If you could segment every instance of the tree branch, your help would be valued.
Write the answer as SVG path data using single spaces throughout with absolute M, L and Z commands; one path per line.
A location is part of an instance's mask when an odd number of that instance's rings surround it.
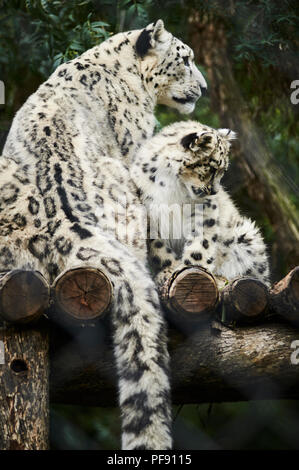
M 230 329 L 216 322 L 201 324 L 189 334 L 171 329 L 169 333 L 170 338 L 169 345 L 171 359 L 173 403 L 193 403 L 230 401 L 254 399 L 299 399 L 299 365 L 292 364 L 291 359 L 293 341 L 299 340 L 299 331 L 283 323 L 275 324 L 270 323 L 263 325 Z M 56 333 L 52 336 L 51 373 L 50 389 L 52 402 L 99 406 L 110 406 L 116 404 L 115 377 L 112 346 L 109 342 L 109 326 L 100 323 L 93 328 L 84 328 L 74 339 L 66 341 L 66 334 Z
M 49 429 L 49 382 L 48 337 L 47 328 L 40 322 L 38 329 L 33 327 L 12 327 L 4 328 L 0 326 L 0 339 L 3 350 L 2 359 L 0 363 L 0 450 L 44 450 L 48 449 Z

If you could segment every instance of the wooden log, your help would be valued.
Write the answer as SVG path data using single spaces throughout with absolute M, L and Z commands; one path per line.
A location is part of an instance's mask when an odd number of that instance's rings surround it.
M 40 320 L 38 328 L 30 326 L 0 328 L 0 343 L 3 348 L 2 360 L 0 364 L 0 450 L 48 450 L 49 434 L 49 371 L 48 348 L 48 332 Z
M 299 353 L 296 354 L 294 347 L 298 338 L 298 330 L 284 323 L 271 323 L 247 326 L 231 329 L 214 321 L 212 324 L 202 322 L 198 328 L 194 327 L 188 336 L 172 328 L 169 329 L 169 347 L 171 362 L 172 399 L 174 404 L 225 402 L 254 399 L 299 399 Z M 61 332 L 54 332 L 52 336 L 51 359 L 50 398 L 52 402 L 59 403 L 98 406 L 113 406 L 117 404 L 116 375 L 112 345 L 109 342 L 109 334 L 103 330 L 103 322 L 99 322 L 94 328 L 79 329 L 77 337 L 71 337 Z
M 35 271 L 15 270 L 0 274 L 0 318 L 6 322 L 19 323 L 26 323 L 38 319 L 48 306 L 50 299 L 50 288 L 47 282 L 39 272 Z
M 106 312 L 107 312 L 112 299 L 112 285 L 110 281 L 104 273 L 98 269 L 90 267 L 80 267 L 65 271 L 58 276 L 54 282 L 52 288 L 53 300 L 52 317 L 59 322 L 69 321 L 84 324 L 88 324 L 93 323 L 103 317 Z
M 289 321 L 299 326 L 299 265 L 291 271 L 283 279 L 278 282 L 271 288 L 270 293 L 270 308 L 271 312 L 285 318 Z
M 219 300 L 219 294 L 215 280 L 211 273 L 198 266 L 191 266 L 175 272 L 166 282 L 161 290 L 161 298 L 162 302 L 170 314 L 169 318 L 175 322 L 180 320 L 190 322 L 207 319 L 214 310 Z
M 251 323 L 261 319 L 265 316 L 267 310 L 269 297 L 268 288 L 259 280 L 248 277 L 244 277 L 235 280 L 223 288 L 221 292 L 221 304 L 218 310 L 218 316 L 222 323 L 228 324 L 239 323 Z

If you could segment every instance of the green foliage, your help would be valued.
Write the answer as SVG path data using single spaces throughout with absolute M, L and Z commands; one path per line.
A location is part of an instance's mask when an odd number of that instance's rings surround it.
M 119 31 L 143 27 L 150 21 L 147 10 L 151 3 L 151 0 L 45 0 L 3 0 L 0 4 L 0 79 L 6 83 L 6 103 L 5 110 L 0 117 L 0 128 L 6 128 L 7 124 L 30 93 L 53 72 L 58 65 L 74 58 L 93 46 L 99 44 L 111 35 Z
M 258 401 L 193 405 L 175 406 L 173 413 L 174 419 L 173 432 L 175 449 L 209 450 L 214 449 L 262 449 L 298 449 L 298 430 L 299 410 L 298 403 L 286 400 L 276 401 L 265 400 Z M 118 409 L 57 405 L 52 405 L 51 412 L 51 449 L 86 450 L 106 449 L 111 450 L 119 448 L 119 437 L 120 422 Z
M 164 106 L 158 106 L 156 112 L 157 120 L 156 131 L 158 131 L 165 126 L 180 120 L 180 121 L 195 120 L 202 122 L 212 127 L 218 128 L 220 125 L 218 116 L 212 113 L 211 110 L 210 101 L 208 97 L 202 97 L 199 101 L 193 113 L 189 115 L 182 115 L 175 110 L 170 109 Z
M 102 15 L 96 15 L 92 0 L 4 0 L 1 5 L 0 14 L 0 78 L 6 84 L 6 103 L 5 110 L 0 121 L 0 127 L 6 127 L 6 122 L 11 120 L 14 114 L 30 93 L 34 91 L 40 83 L 46 79 L 60 63 L 74 58 L 86 50 L 100 43 L 115 32 Z
M 286 0 L 278 2 L 274 2 L 270 0 L 264 0 L 260 1 L 237 1 L 235 7 L 235 13 L 231 22 L 230 35 L 233 41 L 233 45 L 235 52 L 235 61 L 256 61 L 257 59 L 262 61 L 263 66 L 278 66 L 281 58 L 285 51 L 295 52 L 297 42 L 299 37 L 298 10 L 298 2 Z
M 120 438 L 120 418 L 118 409 L 114 408 L 102 408 L 65 405 L 51 405 L 51 450 L 64 449 L 105 450 L 118 449 Z
M 45 79 L 60 63 L 72 59 L 83 52 L 106 39 L 109 35 L 109 24 L 104 21 L 93 21 L 92 2 L 88 0 L 70 0 L 66 1 L 56 0 L 26 0 L 22 1 L 5 2 L 5 13 L 1 13 L 2 31 L 0 42 L 0 63 L 10 67 L 22 66 L 25 62 L 32 71 Z M 17 62 L 15 59 L 17 53 Z
M 257 450 L 286 449 L 298 449 L 298 429 L 299 411 L 298 402 L 283 400 L 277 401 L 266 400 L 262 401 L 255 401 L 231 403 L 221 403 L 194 405 L 186 405 L 180 410 L 174 424 L 174 431 L 175 440 L 179 449 L 226 450 L 236 450 L 240 449 Z
M 278 65 L 285 52 L 294 58 L 298 48 L 299 28 L 299 5 L 297 0 L 283 0 L 279 1 L 267 0 L 187 0 L 183 1 L 175 0 L 165 0 L 161 2 L 157 0 L 152 0 L 150 12 L 151 17 L 155 17 L 156 11 L 160 12 L 161 17 L 167 18 L 167 24 L 170 24 L 185 37 L 187 33 L 186 21 L 189 17 L 193 17 L 195 12 L 199 13 L 201 19 L 225 22 L 232 52 L 232 57 L 236 62 L 245 61 L 254 62 L 258 60 L 265 66 Z

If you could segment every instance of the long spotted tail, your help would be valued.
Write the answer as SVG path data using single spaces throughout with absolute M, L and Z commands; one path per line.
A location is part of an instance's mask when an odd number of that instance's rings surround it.
M 113 320 L 114 330 L 114 349 L 118 376 L 119 390 L 119 400 L 122 416 L 122 449 L 127 450 L 136 449 L 163 450 L 170 449 L 172 444 L 171 433 L 171 407 L 169 377 L 169 358 L 166 341 L 165 321 L 161 313 L 158 296 L 152 281 L 148 278 L 144 280 L 135 278 L 132 282 L 127 280 L 116 286 Z

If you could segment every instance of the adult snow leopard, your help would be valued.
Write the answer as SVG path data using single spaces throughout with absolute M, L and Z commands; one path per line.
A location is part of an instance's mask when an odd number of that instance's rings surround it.
M 269 269 L 265 245 L 259 230 L 253 221 L 241 215 L 220 182 L 224 172 L 228 169 L 230 141 L 235 138 L 235 133 L 227 129 L 214 129 L 195 121 L 186 121 L 173 124 L 166 127 L 159 133 L 142 145 L 133 159 L 131 167 L 131 175 L 140 191 L 141 199 L 145 205 L 150 219 L 150 230 L 155 234 L 150 237 L 149 250 L 150 261 L 155 275 L 155 279 L 160 288 L 175 271 L 190 265 L 199 265 L 218 277 L 218 284 L 222 285 L 223 278 L 230 281 L 240 276 L 249 275 L 269 285 Z
M 159 20 L 143 29 L 117 34 L 73 60 L 59 66 L 46 82 L 29 98 L 16 115 L 6 142 L 0 164 L 0 266 L 1 270 L 23 269 L 40 271 L 51 283 L 61 271 L 77 266 L 91 266 L 102 270 L 112 281 L 114 288 L 112 315 L 114 330 L 114 345 L 119 387 L 119 399 L 122 415 L 122 449 L 171 449 L 171 417 L 168 370 L 168 358 L 163 319 L 155 286 L 146 267 L 146 243 L 140 236 L 142 224 L 135 215 L 132 207 L 137 201 L 136 189 L 130 178 L 128 164 L 141 142 L 152 135 L 155 123 L 154 108 L 157 103 L 164 103 L 184 113 L 191 112 L 207 83 L 195 66 L 192 50 L 164 29 L 163 21 Z M 115 212 L 119 210 L 118 202 L 124 199 L 123 212 L 126 221 L 119 223 L 117 237 L 114 230 Z

